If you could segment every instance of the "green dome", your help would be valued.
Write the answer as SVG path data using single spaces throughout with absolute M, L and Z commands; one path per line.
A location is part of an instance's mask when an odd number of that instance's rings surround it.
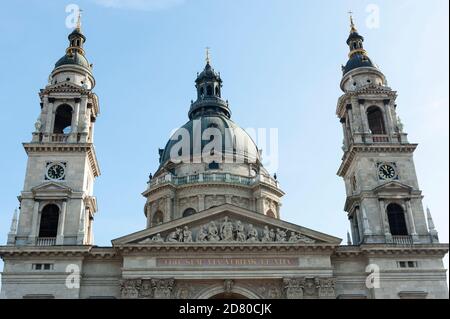
M 90 69 L 90 65 L 88 61 L 85 56 L 75 51 L 73 55 L 69 55 L 67 54 L 65 55 L 60 59 L 58 61 L 55 65 L 55 68 L 65 65 L 76 65 L 84 67 Z

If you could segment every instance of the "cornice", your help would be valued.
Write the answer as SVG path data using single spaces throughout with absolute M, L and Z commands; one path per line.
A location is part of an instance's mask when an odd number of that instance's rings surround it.
M 365 99 L 363 98 L 369 99 L 373 99 L 375 95 L 377 100 L 382 100 L 387 97 L 391 98 L 395 100 L 397 97 L 397 91 L 393 91 L 390 87 L 379 86 L 372 84 L 361 87 L 354 91 L 349 91 L 339 97 L 336 110 L 338 117 L 342 118 L 345 112 L 345 108 L 347 104 L 347 100 L 355 97 Z
M 179 252 L 183 253 L 190 252 L 194 253 L 198 252 L 225 253 L 236 253 L 243 252 L 247 253 L 254 252 L 267 253 L 272 252 L 279 253 L 288 252 L 317 253 L 322 254 L 327 253 L 331 254 L 336 249 L 337 245 L 329 244 L 306 244 L 290 243 L 268 244 L 261 243 L 257 244 L 249 244 L 243 243 L 239 244 L 227 243 L 209 243 L 189 244 L 166 243 L 159 245 L 154 245 L 136 244 L 132 245 L 128 244 L 124 245 L 115 245 L 114 247 L 123 255 L 139 253 L 148 253 L 152 252 L 157 253 L 175 253 Z
M 371 244 L 365 244 L 360 246 L 341 246 L 336 249 L 332 257 L 358 257 L 356 256 L 365 257 L 384 257 L 386 258 L 400 256 L 408 256 L 417 255 L 430 256 L 442 258 L 449 252 L 449 244 L 427 244 L 409 245 Z
M 417 149 L 418 144 L 353 144 L 350 149 L 350 150 L 345 153 L 340 167 L 337 173 L 339 176 L 344 177 L 346 174 L 355 157 L 359 153 L 412 153 Z
M 263 188 L 268 189 L 273 192 L 277 193 L 277 195 L 281 197 L 285 195 L 283 191 L 269 184 L 263 182 L 259 182 L 255 184 L 250 185 L 246 185 L 237 183 L 233 183 L 216 181 L 206 181 L 189 184 L 179 185 L 175 185 L 171 183 L 166 183 L 157 185 L 143 192 L 142 195 L 146 197 L 161 191 L 165 189 L 176 190 L 192 189 L 205 188 L 216 186 L 227 188 L 242 189 L 254 191 L 259 188 Z
M 120 259 L 116 249 L 112 247 L 81 246 L 53 246 L 49 247 L 29 246 L 0 246 L 0 257 L 5 258 L 30 257 L 49 257 L 56 258 L 60 257 L 65 258 L 75 257 L 105 260 L 116 259 Z
M 67 153 L 70 152 L 83 152 L 87 153 L 90 165 L 91 168 L 95 177 L 97 177 L 101 174 L 96 155 L 94 144 L 90 143 L 23 143 L 23 146 L 28 156 L 32 153 L 49 152 Z

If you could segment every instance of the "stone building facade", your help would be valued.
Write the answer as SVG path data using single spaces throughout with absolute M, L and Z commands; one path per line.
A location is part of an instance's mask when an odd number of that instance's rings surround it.
M 160 165 L 142 195 L 147 199 L 144 209 L 147 229 L 113 240 L 111 247 L 98 247 L 93 244 L 92 225 L 97 209 L 92 185 L 100 172 L 94 149 L 94 125 L 100 110 L 97 96 L 93 92 L 95 80 L 84 50 L 85 37 L 78 26 L 69 36 L 70 43 L 65 55 L 57 62 L 46 87 L 40 92 L 41 110 L 31 142 L 23 144 L 29 158 L 24 187 L 19 197 L 20 212 L 14 216 L 6 246 L 0 246 L 0 255 L 4 261 L 1 298 L 139 298 L 144 299 L 175 298 L 184 299 L 229 298 L 276 299 L 449 298 L 443 260 L 449 246 L 440 242 L 429 211 L 425 212 L 414 166 L 413 155 L 417 145 L 409 142 L 397 114 L 396 93 L 387 84 L 385 76 L 369 57 L 363 46 L 363 39 L 352 22 L 348 44 L 350 49 L 349 60 L 343 70 L 341 85 L 344 94 L 339 98 L 336 111 L 344 129 L 343 158 L 338 173 L 344 180 L 347 193 L 345 205 L 351 228 L 347 245 L 341 245 L 341 239 L 281 220 L 281 200 L 284 194 L 277 180 L 263 167 L 259 150 L 249 135 L 232 121 L 229 103 L 222 98 L 222 80 L 207 58 L 205 69 L 196 78 L 197 101 L 191 103 L 188 122 L 178 130 L 159 154 Z

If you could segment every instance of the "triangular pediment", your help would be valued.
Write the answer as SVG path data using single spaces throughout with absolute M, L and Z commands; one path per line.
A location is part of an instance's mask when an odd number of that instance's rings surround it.
M 47 93 L 49 93 L 56 92 L 54 93 L 63 92 L 78 92 L 82 93 L 82 92 L 86 91 L 83 87 L 71 82 L 61 82 L 59 83 L 50 85 L 46 87 L 44 91 Z
M 41 192 L 50 192 L 48 191 L 55 192 L 71 192 L 71 188 L 65 185 L 59 184 L 55 182 L 47 182 L 45 183 L 40 185 L 33 188 L 32 187 L 32 192 L 36 193 Z
M 412 187 L 397 181 L 392 181 L 381 185 L 374 189 L 374 192 L 378 194 L 383 193 L 407 194 L 412 194 L 410 193 L 414 190 L 413 189 Z
M 204 245 L 221 243 L 272 244 L 276 243 L 285 244 L 289 243 L 310 245 L 317 244 L 340 244 L 341 239 L 290 223 L 260 214 L 229 204 L 225 204 L 188 217 L 176 220 L 116 239 L 112 241 L 114 246 L 141 245 L 165 245 L 198 244 Z

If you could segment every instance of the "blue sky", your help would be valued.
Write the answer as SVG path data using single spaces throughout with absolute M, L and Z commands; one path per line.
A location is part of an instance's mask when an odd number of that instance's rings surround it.
M 399 92 L 398 109 L 411 142 L 420 143 L 415 159 L 420 186 L 425 195 L 424 203 L 431 208 L 442 242 L 448 242 L 449 176 L 448 70 L 449 66 L 448 0 L 367 1 L 357 0 L 147 0 L 85 0 L 81 1 L 15 0 L 2 3 L 0 11 L 1 57 L 0 91 L 2 151 L 0 158 L 3 180 L 0 184 L 0 242 L 5 242 L 13 211 L 18 205 L 17 197 L 22 189 L 27 158 L 21 143 L 30 140 L 39 109 L 38 90 L 44 87 L 55 62 L 63 55 L 67 46 L 66 5 L 76 3 L 84 10 L 83 27 L 87 39 L 86 50 L 97 80 L 96 92 L 100 97 L 101 114 L 96 125 L 96 149 L 102 172 L 94 188 L 100 206 L 94 225 L 96 245 L 109 246 L 109 240 L 145 228 L 144 199 L 140 194 L 145 190 L 148 174 L 156 170 L 158 163 L 158 148 L 164 146 L 171 130 L 185 123 L 191 99 L 195 99 L 194 78 L 204 65 L 204 47 L 211 47 L 213 65 L 222 75 L 224 81 L 223 96 L 230 101 L 234 120 L 243 127 L 279 129 L 279 168 L 276 173 L 286 194 L 281 212 L 283 219 L 345 239 L 349 223 L 343 210 L 345 194 L 343 181 L 336 175 L 342 155 L 342 130 L 334 111 L 340 94 L 341 65 L 346 63 L 348 51 L 345 41 L 349 32 L 348 11 L 353 9 L 358 29 L 366 37 L 365 48 L 387 77 L 390 86 Z M 379 27 L 373 28 L 366 24 L 369 14 L 366 10 L 371 3 L 377 5 L 380 14 Z

